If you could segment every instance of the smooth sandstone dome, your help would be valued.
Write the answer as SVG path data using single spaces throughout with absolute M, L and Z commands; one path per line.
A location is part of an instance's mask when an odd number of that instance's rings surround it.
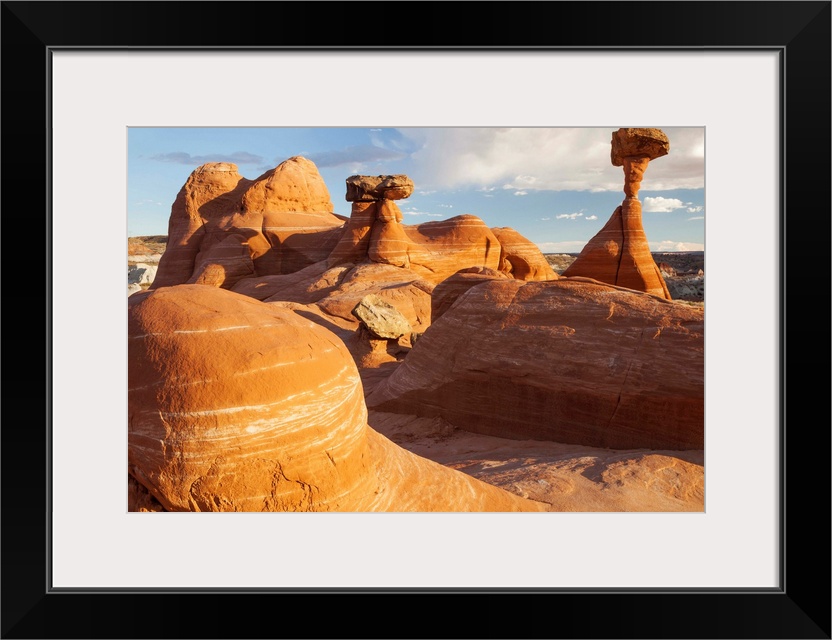
M 129 300 L 129 472 L 168 511 L 541 511 L 545 506 L 489 485 L 405 451 L 368 427 L 361 383 L 353 360 L 343 343 L 333 333 L 288 310 L 219 288 L 201 285 L 180 285 L 134 295 Z
M 561 279 L 544 283 L 499 279 L 477 283 L 466 291 L 428 328 L 399 368 L 367 397 L 368 406 L 374 410 L 441 418 L 465 430 L 505 438 L 544 440 L 615 449 L 638 448 L 682 450 L 704 448 L 704 310 L 583 278 Z
M 208 163 L 199 167 L 191 174 L 172 205 L 169 221 L 167 248 L 160 261 L 152 289 L 179 284 L 207 284 L 230 288 L 243 278 L 296 271 L 326 258 L 339 239 L 344 220 L 334 214 L 328 190 L 314 163 L 298 156 L 289 159 L 254 180 L 243 178 L 233 163 Z
M 334 214 L 330 194 L 314 162 L 296 155 L 252 181 L 240 175 L 235 164 L 222 162 L 204 164 L 192 172 L 172 206 L 169 222 L 168 242 L 151 289 L 180 284 L 203 284 L 247 292 L 262 284 L 246 281 L 296 273 L 323 261 L 329 269 L 348 264 L 371 263 L 409 269 L 434 284 L 465 267 L 485 267 L 503 270 L 522 280 L 544 280 L 558 278 L 536 246 L 511 228 L 490 230 L 480 218 L 469 214 L 413 226 L 403 224 L 403 214 L 394 201 L 410 196 L 415 185 L 407 175 L 352 176 L 346 179 L 347 200 L 353 203 L 350 219 Z
M 460 297 L 471 288 L 480 284 L 497 279 L 507 280 L 511 277 L 504 272 L 478 267 L 474 267 L 461 270 L 436 285 L 431 295 L 431 322 L 436 322 L 456 301 Z

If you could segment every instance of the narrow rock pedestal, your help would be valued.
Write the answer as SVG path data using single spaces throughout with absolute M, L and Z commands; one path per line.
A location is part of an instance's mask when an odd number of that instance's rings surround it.
M 642 179 L 650 160 L 666 155 L 669 151 L 669 139 L 659 128 L 622 128 L 612 134 L 611 147 L 611 161 L 614 166 L 622 166 L 624 171 L 624 188 L 625 198 L 602 229 L 589 241 L 575 261 L 562 273 L 564 277 L 582 276 L 594 279 L 605 283 L 645 292 L 667 299 L 671 299 L 667 286 L 652 256 L 642 222 L 642 208 L 637 196 Z
M 352 203 L 351 217 L 339 242 L 330 254 L 327 263 L 330 267 L 347 262 L 360 262 L 367 257 L 374 262 L 409 268 L 408 248 L 410 241 L 402 226 L 403 215 L 394 200 L 407 198 L 412 194 L 414 187 L 412 180 L 403 174 L 391 175 L 367 176 L 358 175 L 350 176 L 346 181 L 346 200 Z

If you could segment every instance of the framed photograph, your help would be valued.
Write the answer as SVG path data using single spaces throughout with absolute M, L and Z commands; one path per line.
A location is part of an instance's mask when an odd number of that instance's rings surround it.
M 396 3 L 382 7 L 369 3 L 77 3 L 3 2 L 5 209 L 26 214 L 26 234 L 6 233 L 6 299 L 46 304 L 41 314 L 6 314 L 6 337 L 36 326 L 31 357 L 7 355 L 3 474 L 2 637 L 249 637 L 300 633 L 275 631 L 275 622 L 209 615 L 166 618 L 183 604 L 208 612 L 265 604 L 269 611 L 351 603 L 382 606 L 408 624 L 403 632 L 318 621 L 308 637 L 436 635 L 436 621 L 459 610 L 459 596 L 479 598 L 492 614 L 440 635 L 524 637 L 830 638 L 828 383 L 814 372 L 819 332 L 808 329 L 802 283 L 829 268 L 830 2 Z M 393 128 L 589 128 L 650 127 L 704 130 L 707 291 L 705 343 L 705 509 L 682 513 L 276 513 L 134 513 L 125 498 L 128 351 L 124 277 L 128 200 L 131 131 L 198 127 Z M 540 608 L 539 622 L 520 623 L 510 611 L 519 597 Z M 452 15 L 475 7 L 482 27 L 463 26 Z M 24 397 L 39 417 L 22 422 L 14 408 Z M 413 607 L 428 602 L 435 615 L 413 617 Z

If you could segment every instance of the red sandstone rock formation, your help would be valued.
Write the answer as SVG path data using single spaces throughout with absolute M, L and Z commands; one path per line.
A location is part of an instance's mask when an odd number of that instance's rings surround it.
M 151 289 L 178 284 L 205 284 L 244 292 L 264 300 L 271 285 L 262 279 L 298 273 L 321 277 L 329 269 L 368 263 L 412 270 L 417 277 L 435 284 L 464 267 L 498 268 L 526 281 L 557 278 L 536 246 L 511 229 L 490 229 L 473 214 L 407 227 L 395 201 L 410 196 L 414 185 L 406 175 L 354 176 L 348 177 L 346 199 L 352 203 L 351 217 L 345 220 L 334 214 L 328 191 L 313 162 L 301 157 L 293 157 L 253 181 L 243 178 L 232 163 L 208 163 L 194 170 L 172 206 L 167 246 Z M 306 288 L 323 289 L 321 283 L 305 282 Z M 281 289 L 287 281 L 273 281 Z
M 622 128 L 612 134 L 611 160 L 614 166 L 623 166 L 625 177 L 624 190 L 626 197 L 599 233 L 590 240 L 577 258 L 563 273 L 564 277 L 583 276 L 611 284 L 661 296 L 667 299 L 671 298 L 665 282 L 650 252 L 649 245 L 643 229 L 641 204 L 637 197 L 643 175 L 650 161 L 669 153 L 669 141 L 661 130 L 653 128 Z
M 415 331 L 423 332 L 430 323 L 431 295 L 434 285 L 409 269 L 374 263 L 353 264 L 349 263 L 330 268 L 322 261 L 296 273 L 241 280 L 232 290 L 236 292 L 269 302 L 290 302 L 307 305 L 315 305 L 331 319 L 343 319 L 355 329 L 358 324 L 353 312 L 356 306 L 366 295 L 375 294 L 402 313 Z
M 432 282 L 437 283 L 463 268 L 480 267 L 499 270 L 502 250 L 496 235 L 479 217 L 467 213 L 444 220 L 428 222 L 417 226 L 406 227 L 405 231 L 411 242 L 409 252 L 410 268 Z
M 129 299 L 129 330 L 128 457 L 129 473 L 168 511 L 541 511 L 545 505 L 524 499 L 407 452 L 369 428 L 360 380 L 353 360 L 341 341 L 327 330 L 285 309 L 211 286 L 182 285 L 137 294 Z M 136 498 L 132 502 L 146 508 L 150 500 Z
M 313 162 L 301 157 L 293 157 L 254 180 L 245 179 L 237 171 L 236 165 L 229 163 L 211 163 L 200 166 L 191 175 L 179 193 L 172 207 L 169 223 L 169 239 L 152 288 L 188 283 L 201 283 L 230 288 L 243 277 L 273 273 L 289 273 L 326 258 L 338 240 L 344 220 L 334 214 L 328 191 Z
M 516 439 L 533 439 L 611 448 L 702 449 L 704 444 L 704 310 L 580 277 L 547 282 L 525 282 L 497 279 L 472 287 L 426 331 L 397 370 L 368 396 L 368 407 L 380 411 L 408 413 L 426 417 L 441 417 L 455 426 L 477 433 Z
M 514 279 L 527 281 L 554 280 L 559 278 L 554 271 L 537 246 L 512 228 L 506 227 L 491 228 L 501 246 L 500 270 L 510 274 Z
M 394 200 L 408 197 L 413 191 L 413 182 L 405 175 L 379 176 L 356 176 L 347 179 L 346 200 L 352 202 L 351 217 L 340 240 L 327 259 L 327 266 L 368 261 L 411 269 L 427 280 L 437 283 L 463 268 L 479 267 L 505 271 L 522 280 L 548 280 L 558 278 L 537 247 L 517 232 L 508 228 L 489 229 L 481 219 L 469 214 L 415 226 L 402 225 L 403 215 Z
M 394 200 L 406 198 L 412 194 L 414 186 L 409 177 L 400 174 L 384 176 L 350 176 L 346 181 L 346 200 L 353 203 L 350 219 L 340 240 L 327 259 L 329 267 L 346 262 L 360 262 L 368 259 L 374 262 L 404 267 L 408 267 L 408 241 L 401 224 L 403 216 Z
M 474 286 L 497 279 L 507 280 L 511 277 L 505 272 L 479 267 L 473 267 L 467 269 L 463 269 L 439 283 L 434 289 L 431 295 L 431 322 L 434 322 L 450 308 L 457 299 Z

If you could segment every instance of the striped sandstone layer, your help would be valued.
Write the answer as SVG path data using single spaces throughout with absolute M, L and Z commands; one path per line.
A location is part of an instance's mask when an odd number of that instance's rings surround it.
M 489 229 L 479 217 L 468 214 L 415 226 L 402 225 L 403 215 L 394 200 L 406 198 L 413 192 L 413 182 L 406 175 L 372 176 L 355 175 L 347 178 L 346 200 L 352 203 L 351 216 L 339 241 L 327 259 L 327 267 L 367 261 L 410 269 L 435 284 L 463 268 L 478 267 L 504 271 L 519 280 L 552 280 L 558 277 L 537 247 L 511 228 Z
M 558 275 L 554 271 L 537 246 L 511 227 L 497 227 L 492 229 L 501 247 L 500 270 L 508 274 L 516 280 L 531 281 L 545 281 L 558 279 Z
M 229 288 L 242 278 L 273 273 L 290 273 L 326 258 L 340 237 L 343 218 L 333 214 L 333 207 L 327 188 L 314 163 L 302 157 L 292 157 L 254 180 L 243 178 L 233 163 L 208 163 L 197 168 L 183 186 L 172 206 L 168 230 L 169 240 L 151 289 L 186 283 L 207 284 Z
M 587 243 L 578 257 L 563 273 L 564 277 L 581 276 L 671 299 L 666 283 L 652 256 L 642 222 L 642 208 L 637 196 L 644 173 L 651 159 L 660 157 L 669 153 L 669 141 L 661 130 L 653 128 L 622 128 L 612 134 L 611 147 L 611 161 L 614 166 L 623 166 L 625 181 L 624 185 L 625 199 L 601 230 Z
M 331 318 L 345 321 L 357 329 L 357 321 L 353 313 L 356 306 L 365 296 L 372 294 L 378 295 L 404 315 L 415 331 L 422 332 L 430 323 L 431 295 L 434 285 L 409 269 L 374 263 L 353 264 L 349 262 L 329 269 L 323 261 L 296 273 L 241 280 L 233 289 L 235 292 L 268 302 L 289 302 L 307 305 L 315 305 Z
M 296 155 L 252 181 L 241 176 L 234 163 L 207 163 L 197 168 L 182 187 L 172 207 L 168 229 L 169 239 L 151 289 L 180 284 L 203 284 L 235 290 L 245 280 L 296 273 L 323 261 L 328 269 L 348 264 L 372 263 L 413 270 L 418 277 L 435 284 L 464 267 L 484 267 L 503 270 L 522 280 L 545 280 L 558 278 L 535 245 L 511 229 L 489 229 L 479 217 L 466 215 L 416 226 L 402 225 L 403 216 L 395 201 L 410 196 L 414 183 L 405 175 L 373 176 L 352 176 L 347 179 L 347 200 L 353 203 L 349 220 L 334 214 L 329 192 L 313 161 Z M 248 292 L 263 282 L 243 284 L 239 289 Z
M 405 451 L 367 426 L 367 413 L 358 372 L 346 347 L 334 334 L 291 311 L 218 288 L 200 285 L 183 285 L 139 293 L 129 298 L 128 468 L 130 473 L 151 495 L 168 511 L 545 511 L 545 505 L 522 498 Z
M 471 288 L 485 282 L 497 279 L 507 280 L 511 277 L 504 272 L 486 268 L 473 267 L 461 270 L 439 283 L 434 289 L 431 296 L 431 321 L 434 322 L 449 309 L 456 301 L 460 297 Z
M 565 278 L 547 283 L 497 279 L 471 287 L 430 326 L 395 372 L 367 396 L 368 406 L 373 410 L 442 418 L 464 430 L 505 438 L 545 440 L 613 449 L 636 448 L 680 450 L 704 448 L 704 310 L 582 278 Z

